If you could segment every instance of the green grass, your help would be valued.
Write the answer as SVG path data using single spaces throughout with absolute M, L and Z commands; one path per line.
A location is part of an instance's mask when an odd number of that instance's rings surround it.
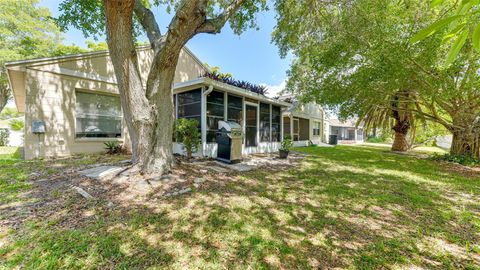
M 261 170 L 226 177 L 212 176 L 217 183 L 188 195 L 153 202 L 147 206 L 121 205 L 114 211 L 97 204 L 87 204 L 83 207 L 72 210 L 76 203 L 65 204 L 65 210 L 40 220 L 30 220 L 21 234 L 7 232 L 0 236 L 0 268 L 45 269 L 315 269 L 321 268 L 374 269 L 480 269 L 480 177 L 471 175 L 467 176 L 447 169 L 443 164 L 431 160 L 390 153 L 383 147 L 361 146 L 337 146 L 333 148 L 308 147 L 295 149 L 310 154 L 298 168 L 271 171 Z M 95 213 L 91 218 L 73 225 L 61 225 L 62 221 L 85 216 L 89 213 Z M 11 177 L 25 178 L 24 173 L 11 172 Z

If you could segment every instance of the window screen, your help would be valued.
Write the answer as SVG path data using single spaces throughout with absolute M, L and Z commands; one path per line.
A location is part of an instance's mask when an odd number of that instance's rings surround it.
M 201 89 L 197 89 L 195 90 L 181 93 L 177 94 L 177 104 L 178 109 L 177 113 L 178 119 L 183 118 L 197 120 L 198 124 L 198 129 L 201 130 Z
M 242 102 L 242 98 L 236 96 L 228 95 L 228 102 L 227 117 L 228 121 L 232 121 L 242 125 L 243 112 L 242 107 L 243 103 Z
M 290 117 L 288 116 L 283 118 L 284 134 L 284 138 L 287 138 L 288 135 L 291 139 L 291 130 Z
M 94 93 L 91 93 L 76 91 L 76 124 L 75 133 L 77 138 L 87 137 L 110 138 L 117 138 L 121 137 L 121 127 L 122 115 L 120 101 L 118 96 L 107 95 Z
M 270 105 L 265 103 L 260 103 L 260 141 L 262 142 L 266 142 L 270 141 Z
M 279 142 L 280 140 L 281 131 L 280 124 L 281 115 L 281 111 L 280 107 L 276 106 L 272 106 L 272 126 L 272 141 L 275 142 Z
M 224 100 L 224 93 L 217 91 L 212 91 L 207 97 L 207 142 L 216 142 L 216 133 L 218 130 L 218 122 L 224 119 L 224 113 L 225 109 Z
M 197 119 L 200 123 L 201 109 L 201 88 L 196 90 L 190 91 L 177 94 L 178 118 L 187 118 L 192 119 L 190 118 Z
M 319 122 L 314 122 L 313 127 L 313 134 L 314 136 L 318 136 L 320 135 L 321 123 Z
M 245 132 L 245 145 L 248 147 L 257 146 L 257 142 L 256 138 L 257 134 L 257 108 L 256 106 L 246 105 L 246 116 L 245 125 L 246 123 Z

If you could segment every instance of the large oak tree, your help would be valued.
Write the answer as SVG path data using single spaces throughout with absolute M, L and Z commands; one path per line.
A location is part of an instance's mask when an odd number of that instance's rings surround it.
M 62 39 L 60 30 L 52 19 L 50 11 L 46 8 L 38 7 L 38 0 L 2 0 L 0 3 L 0 98 L 0 113 L 11 96 L 5 69 L 4 65 L 6 62 L 31 58 L 66 54 L 70 53 L 81 52 L 81 47 L 62 45 Z
M 222 28 L 228 21 L 234 32 L 239 34 L 247 28 L 255 26 L 255 13 L 267 8 L 266 0 L 178 0 L 156 0 L 152 2 L 139 0 L 65 0 L 60 7 L 62 15 L 57 19 L 62 27 L 74 26 L 83 30 L 85 35 L 97 35 L 106 32 L 108 45 L 117 81 L 124 116 L 132 143 L 133 163 L 139 165 L 142 173 L 162 174 L 169 171 L 173 161 L 172 136 L 174 120 L 173 113 L 172 85 L 180 52 L 187 42 L 196 35 L 202 33 L 215 34 L 220 32 Z M 146 34 L 154 53 L 148 77 L 143 79 L 140 75 L 135 47 L 135 38 L 143 30 Z M 174 15 L 169 24 L 166 32 L 162 33 L 151 9 L 151 4 L 174 11 Z M 142 86 L 142 81 L 146 79 L 146 90 Z

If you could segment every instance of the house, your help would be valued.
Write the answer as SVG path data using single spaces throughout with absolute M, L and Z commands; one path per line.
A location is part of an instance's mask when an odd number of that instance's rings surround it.
M 25 114 L 24 155 L 25 159 L 56 156 L 66 156 L 78 153 L 90 153 L 103 151 L 105 141 L 119 141 L 128 147 L 130 143 L 122 115 L 114 71 L 107 51 L 65 56 L 18 61 L 6 64 L 7 73 L 17 109 Z M 181 51 L 172 89 L 174 100 L 176 118 L 198 119 L 202 140 L 201 148 L 196 155 L 212 157 L 216 157 L 217 147 L 215 135 L 218 128 L 218 121 L 223 120 L 235 121 L 241 125 L 244 133 L 242 154 L 261 153 L 277 151 L 284 136 L 284 128 L 287 127 L 286 134 L 292 134 L 298 144 L 305 145 L 309 141 L 321 140 L 323 131 L 323 111 L 318 105 L 298 106 L 292 109 L 292 104 L 280 99 L 274 99 L 258 93 L 204 76 L 209 70 L 187 47 Z M 139 68 L 142 76 L 147 77 L 152 57 L 152 52 L 149 47 L 138 47 Z M 181 144 L 174 142 L 174 153 L 184 153 Z
M 342 121 L 333 117 L 332 119 L 329 119 L 329 134 L 337 136 L 338 143 L 343 144 L 349 144 L 360 143 L 364 142 L 364 130 L 362 125 L 356 125 L 357 119 L 349 119 Z
M 311 143 L 318 144 L 322 144 L 327 142 L 326 131 L 326 115 L 324 109 L 320 106 L 313 102 L 305 103 L 300 102 L 290 95 L 286 95 L 279 98 L 291 104 L 282 114 L 284 135 L 288 135 L 291 136 L 295 146 L 307 146 Z

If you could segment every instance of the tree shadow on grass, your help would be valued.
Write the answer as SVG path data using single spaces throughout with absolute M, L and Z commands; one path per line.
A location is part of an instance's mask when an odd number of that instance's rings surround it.
M 415 266 L 432 269 L 480 267 L 480 260 L 474 244 L 480 241 L 478 222 L 479 200 L 474 198 L 468 205 L 454 198 L 469 190 L 477 199 L 479 194 L 469 179 L 447 174 L 431 162 L 387 155 L 376 149 L 359 149 L 352 147 L 317 153 L 305 159 L 302 167 L 283 170 L 258 170 L 244 174 L 210 175 L 209 185 L 189 195 L 149 202 L 144 205 L 130 205 L 113 201 L 116 206 L 112 211 L 99 202 L 87 203 L 73 193 L 55 199 L 66 205 L 55 209 L 54 213 L 47 212 L 42 219 L 30 220 L 23 236 L 0 248 L 0 255 L 8 269 L 20 265 L 26 268 L 127 268 L 131 269 L 153 267 L 164 269 L 263 269 L 274 268 L 291 269 L 348 268 L 371 269 Z M 98 194 L 112 192 L 101 189 Z M 449 191 L 450 197 L 445 196 L 445 188 Z

